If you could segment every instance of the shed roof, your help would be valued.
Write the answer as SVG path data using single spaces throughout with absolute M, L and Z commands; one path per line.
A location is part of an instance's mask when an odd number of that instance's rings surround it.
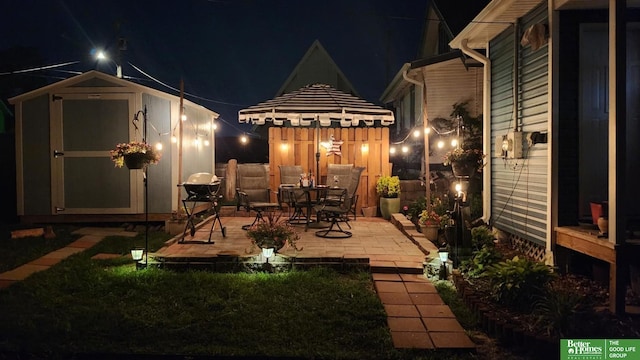
M 91 91 L 102 93 L 111 93 L 122 92 L 126 89 L 131 92 L 145 92 L 160 97 L 168 98 L 172 100 L 179 100 L 178 96 L 173 95 L 142 85 L 95 70 L 91 70 L 82 74 L 71 77 L 28 92 L 22 94 L 9 99 L 10 104 L 14 104 L 46 94 L 59 91 L 70 88 L 81 89 L 85 92 Z M 216 118 L 220 115 L 219 114 L 201 105 L 192 102 L 186 99 L 183 99 L 184 104 L 191 107 L 198 108 L 210 113 Z

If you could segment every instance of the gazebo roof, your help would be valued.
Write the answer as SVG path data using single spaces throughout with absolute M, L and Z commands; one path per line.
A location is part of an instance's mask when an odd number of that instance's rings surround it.
M 373 126 L 377 120 L 382 125 L 387 126 L 394 123 L 393 112 L 368 102 L 358 97 L 345 93 L 325 84 L 313 84 L 252 106 L 239 111 L 238 115 L 240 123 L 247 123 L 262 125 L 269 121 L 276 125 L 284 125 L 284 121 L 289 121 L 292 126 L 310 126 L 314 121 L 318 121 L 321 126 L 330 126 L 332 122 L 339 122 L 342 127 L 358 126 L 362 122 L 367 126 Z

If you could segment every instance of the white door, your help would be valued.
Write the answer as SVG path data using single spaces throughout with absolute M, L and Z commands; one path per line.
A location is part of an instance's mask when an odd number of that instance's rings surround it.
M 126 168 L 115 168 L 110 156 L 110 151 L 118 143 L 125 142 L 135 138 L 136 132 L 131 120 L 134 102 L 134 94 L 63 94 L 54 96 L 51 124 L 52 214 L 109 214 L 138 213 L 139 202 L 136 194 L 140 191 L 139 181 L 142 171 L 131 171 Z

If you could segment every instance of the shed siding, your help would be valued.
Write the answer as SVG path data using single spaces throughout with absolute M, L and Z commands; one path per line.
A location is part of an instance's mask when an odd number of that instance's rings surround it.
M 496 137 L 506 135 L 516 128 L 526 134 L 535 131 L 547 132 L 549 126 L 548 111 L 548 61 L 546 44 L 534 52 L 530 47 L 517 46 L 518 66 L 518 79 L 516 115 L 514 120 L 514 77 L 513 65 L 515 40 L 519 43 L 523 30 L 536 23 L 545 23 L 547 19 L 546 3 L 520 19 L 519 33 L 514 37 L 514 27 L 510 27 L 491 41 L 489 46 L 492 64 L 491 125 L 492 150 L 496 147 Z M 545 244 L 547 238 L 546 227 L 548 190 L 547 185 L 548 144 L 537 144 L 531 147 L 525 144 L 522 159 L 502 159 L 494 152 L 492 156 L 492 207 L 491 212 L 493 221 L 496 227 L 539 245 Z
M 50 127 L 49 121 L 43 122 L 42 119 L 49 119 L 49 108 L 50 104 L 49 93 L 26 101 L 22 105 L 22 134 L 15 134 L 22 137 L 22 148 L 17 150 L 22 156 L 22 180 L 23 190 L 22 194 L 18 193 L 24 203 L 24 212 L 17 215 L 31 214 L 40 215 L 50 214 L 51 210 L 51 172 Z
M 171 103 L 169 100 L 148 94 L 142 93 L 142 101 L 147 107 L 148 122 L 147 131 L 147 141 L 153 145 L 160 141 L 163 146 L 161 161 L 157 164 L 148 167 L 149 191 L 150 194 L 164 194 L 161 196 L 149 196 L 149 212 L 154 213 L 170 213 L 172 209 L 172 197 L 164 195 L 171 194 L 174 186 L 171 182 L 172 154 L 170 150 L 172 147 L 170 140 L 171 126 Z

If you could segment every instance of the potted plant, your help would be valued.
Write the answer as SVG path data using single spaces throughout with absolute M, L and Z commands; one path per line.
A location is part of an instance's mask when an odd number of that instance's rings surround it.
M 129 169 L 140 169 L 148 164 L 155 164 L 159 161 L 161 154 L 155 150 L 152 146 L 144 142 L 133 141 L 128 143 L 123 143 L 117 144 L 115 149 L 110 151 L 111 158 L 114 162 L 116 167 L 121 167 L 126 164 Z
M 398 176 L 391 176 L 383 175 L 377 180 L 376 189 L 377 193 L 380 197 L 380 209 L 384 219 L 389 220 L 392 213 L 399 213 L 400 209 L 400 181 Z
M 422 229 L 422 233 L 431 241 L 435 243 L 438 241 L 439 230 L 444 228 L 448 224 L 449 220 L 449 216 L 445 214 L 443 215 L 439 214 L 433 210 L 423 210 L 420 215 L 419 222 Z
M 484 155 L 480 149 L 467 149 L 457 148 L 446 153 L 444 157 L 443 164 L 446 166 L 451 164 L 454 175 L 458 177 L 463 176 L 472 176 L 474 173 L 482 171 Z
M 294 228 L 285 219 L 281 219 L 281 214 L 276 215 L 272 212 L 269 212 L 265 218 L 266 220 L 254 224 L 247 230 L 246 235 L 251 239 L 252 247 L 257 247 L 263 249 L 272 249 L 275 253 L 286 245 L 292 246 L 295 250 L 301 250 L 296 247 L 296 244 L 299 239 L 299 236 Z

